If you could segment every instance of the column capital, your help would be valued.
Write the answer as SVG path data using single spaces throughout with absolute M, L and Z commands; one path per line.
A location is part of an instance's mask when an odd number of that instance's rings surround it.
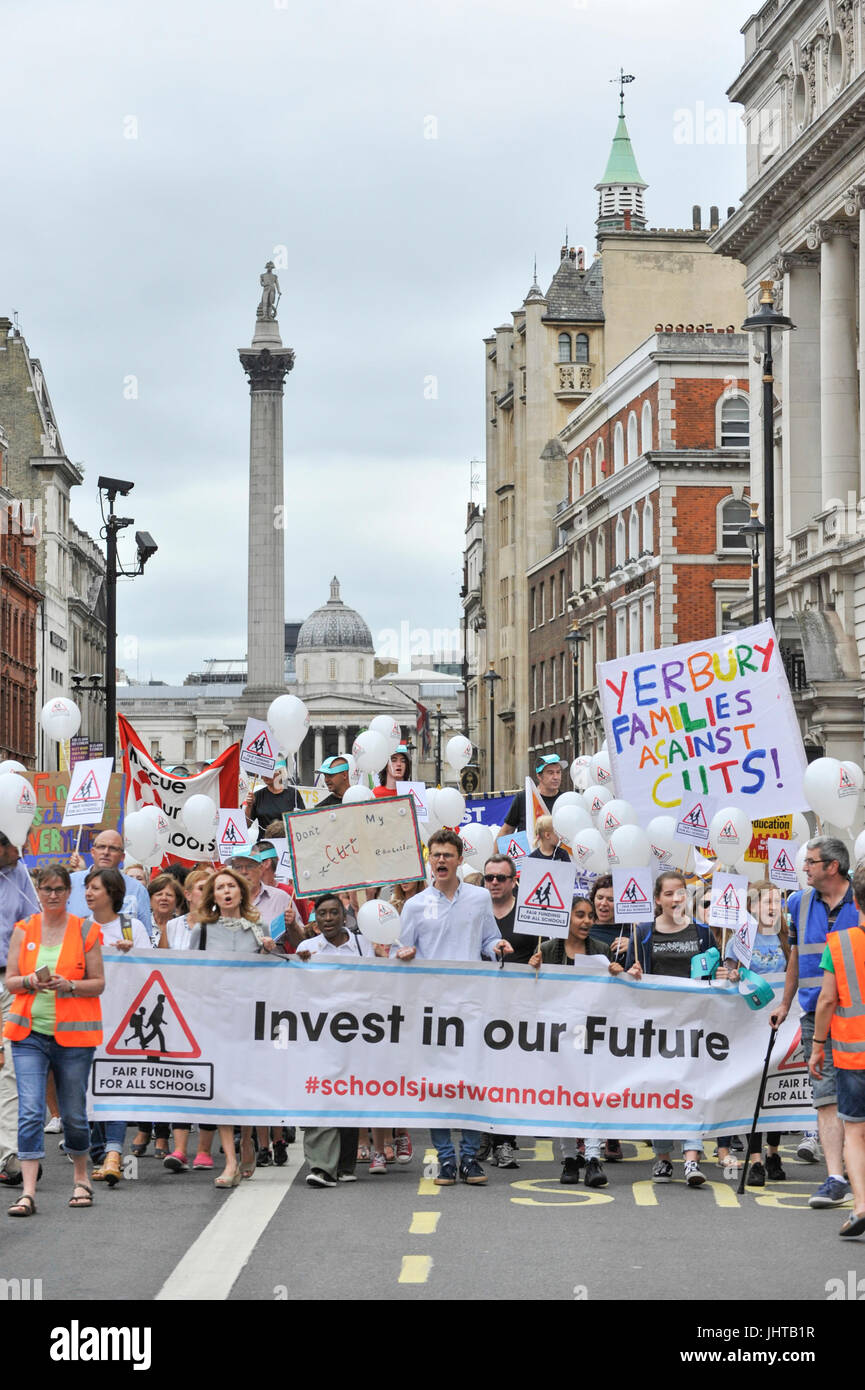
M 817 220 L 808 227 L 806 235 L 807 246 L 814 251 L 821 245 L 837 236 L 845 236 L 855 240 L 858 229 L 852 224 L 843 223 L 821 220 Z
M 283 348 L 272 350 L 264 348 L 259 350 L 249 349 L 239 349 L 240 362 L 247 375 L 252 393 L 264 391 L 282 391 L 285 376 L 292 370 L 295 360 L 294 350 L 290 348 Z
M 784 274 L 800 268 L 817 268 L 819 261 L 819 256 L 814 252 L 780 252 L 770 267 L 770 271 L 774 279 L 779 280 Z
M 846 192 L 844 196 L 844 209 L 847 216 L 854 217 L 865 208 L 865 184 L 857 184 L 850 187 Z

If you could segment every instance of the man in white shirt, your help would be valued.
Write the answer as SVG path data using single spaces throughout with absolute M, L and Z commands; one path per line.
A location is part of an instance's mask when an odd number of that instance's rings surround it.
M 100 869 L 120 869 L 124 854 L 124 847 L 121 835 L 114 829 L 102 829 L 97 834 L 91 847 L 92 867 Z M 137 918 L 148 927 L 151 921 L 150 898 L 145 884 L 129 875 L 123 874 L 126 890 L 122 910 L 126 915 Z M 68 912 L 73 915 L 89 917 L 85 896 L 85 881 L 89 871 L 82 856 L 76 852 L 71 855 L 68 866 L 71 872 L 72 888 L 68 904 Z
M 431 834 L 428 845 L 433 884 L 421 893 L 406 901 L 400 920 L 400 938 L 402 945 L 396 952 L 397 959 L 409 961 L 416 957 L 429 960 L 470 961 L 513 953 L 513 947 L 501 935 L 487 890 L 460 881 L 457 871 L 462 861 L 463 844 L 455 831 L 443 829 Z M 482 1136 L 479 1131 L 463 1130 L 460 1147 L 459 1178 L 471 1185 L 484 1185 L 488 1179 L 476 1158 Z M 457 1180 L 456 1156 L 450 1129 L 431 1129 L 431 1137 L 439 1157 L 439 1173 L 434 1181 L 438 1186 L 454 1185 Z

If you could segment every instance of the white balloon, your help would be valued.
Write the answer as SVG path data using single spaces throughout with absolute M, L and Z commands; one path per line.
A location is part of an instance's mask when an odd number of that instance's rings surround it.
M 825 757 L 816 760 L 808 765 L 803 776 L 803 790 L 810 806 L 821 819 L 838 828 L 849 828 L 856 816 L 859 805 L 859 792 L 848 771 L 837 759 Z
M 792 827 L 791 838 L 797 840 L 801 843 L 805 843 L 811 837 L 812 833 L 808 822 L 804 814 L 800 812 L 794 812 L 792 818 Z
M 842 760 L 841 765 L 847 772 L 850 778 L 857 790 L 862 790 L 865 779 L 862 768 L 854 762 L 847 760 Z
M 267 712 L 266 721 L 274 731 L 283 751 L 290 755 L 298 751 L 309 729 L 309 712 L 304 702 L 294 695 L 287 694 L 276 697 L 271 703 Z
M 613 778 L 609 756 L 604 748 L 591 758 L 590 765 L 590 774 L 593 782 L 609 788 L 612 794 Z
M 0 776 L 13 772 L 23 774 L 28 770 L 19 762 L 15 760 L 7 760 L 0 763 Z
M 402 735 L 399 723 L 390 716 L 380 715 L 375 717 L 370 721 L 369 729 L 379 733 L 384 737 L 388 745 L 388 753 L 390 757 L 402 741 Z
M 651 846 L 646 832 L 636 824 L 628 823 L 613 829 L 610 838 L 610 846 L 621 867 L 628 869 L 646 867 L 650 864 L 652 857 Z
M 459 833 L 464 847 L 464 857 L 470 868 L 478 872 L 482 872 L 485 863 L 495 851 L 495 843 L 492 832 L 488 826 L 476 824 L 460 829 Z
M 807 845 L 803 844 L 797 853 L 795 861 L 795 866 L 800 888 L 805 890 L 809 885 L 806 871 L 803 864 L 807 854 Z
M 652 853 L 661 865 L 672 860 L 678 860 L 681 846 L 675 834 L 677 823 L 676 818 L 671 816 L 656 816 L 645 827 Z
M 445 758 L 449 766 L 459 774 L 470 762 L 473 754 L 473 746 L 470 740 L 462 735 L 456 735 L 448 740 L 445 750 Z
M 571 842 L 572 856 L 580 871 L 599 874 L 608 872 L 607 846 L 601 833 L 594 826 L 577 833 Z
M 737 807 L 728 806 L 720 809 L 713 817 L 709 826 L 709 844 L 721 864 L 730 866 L 742 857 L 750 844 L 753 832 L 750 819 L 745 811 Z
M 390 904 L 377 898 L 366 902 L 359 907 L 357 913 L 357 923 L 360 930 L 367 939 L 373 943 L 390 945 L 398 940 L 400 932 L 400 921 L 398 911 Z
M 152 817 L 139 810 L 126 815 L 124 823 L 124 843 L 131 856 L 144 864 L 155 857 L 157 849 L 157 825 Z
M 605 836 L 609 838 L 616 829 L 622 826 L 638 824 L 638 819 L 633 807 L 627 801 L 614 798 L 606 803 L 598 815 L 598 827 Z
M 208 796 L 198 793 L 189 797 L 183 804 L 181 810 L 181 817 L 184 825 L 191 835 L 201 842 L 203 846 L 207 846 L 215 835 L 218 827 L 218 809 L 214 801 Z
M 373 774 L 380 772 L 388 761 L 389 755 L 389 746 L 383 735 L 373 729 L 368 729 L 358 735 L 352 747 L 352 752 L 358 771 Z
M 754 862 L 741 858 L 734 866 L 734 872 L 739 875 L 745 877 L 750 883 L 756 883 L 761 881 L 767 877 L 767 865 L 761 861 L 759 862 Z
M 73 702 L 62 697 L 49 700 L 43 707 L 40 716 L 40 723 L 47 736 L 58 741 L 65 740 L 75 736 L 80 728 L 81 718 L 80 710 Z
M 465 814 L 466 806 L 465 800 L 459 791 L 454 788 L 446 787 L 433 790 L 429 796 L 429 800 L 432 804 L 435 815 L 441 824 L 450 828 L 459 828 Z
M 26 780 L 16 772 L 7 772 L 0 777 L 0 830 L 17 849 L 22 849 L 37 809 L 37 800 L 34 790 Z
M 140 808 L 140 814 L 149 817 L 156 828 L 157 847 L 164 849 L 167 845 L 171 830 L 170 822 L 161 809 L 155 805 L 151 804 Z
M 374 793 L 368 786 L 361 784 L 356 784 L 348 787 L 343 796 L 341 804 L 345 805 L 374 799 Z
M 561 805 L 561 797 L 553 807 L 552 817 L 554 830 L 561 839 L 571 844 L 575 835 L 584 830 L 592 828 L 592 821 L 588 812 L 582 804 L 576 805 L 571 804 Z
M 591 759 L 587 756 L 580 756 L 570 764 L 570 774 L 571 782 L 575 792 L 580 793 L 584 791 L 591 781 L 590 766 Z
M 859 835 L 855 842 L 853 855 L 854 865 L 865 859 L 865 829 Z
M 613 792 L 608 788 L 594 784 L 587 787 L 582 796 L 584 805 L 592 817 L 597 817 L 605 805 L 613 799 Z

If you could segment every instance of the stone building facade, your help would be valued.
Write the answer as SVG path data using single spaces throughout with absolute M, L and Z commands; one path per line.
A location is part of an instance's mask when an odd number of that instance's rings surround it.
M 862 326 L 865 321 L 865 6 L 858 0 L 769 0 L 744 24 L 745 62 L 728 95 L 743 107 L 747 131 L 747 190 L 738 209 L 712 239 L 713 249 L 744 264 L 749 311 L 756 309 L 762 280 L 774 281 L 775 305 L 793 320 L 795 330 L 776 335 L 773 427 L 776 512 L 773 551 L 776 591 L 776 624 L 782 643 L 799 654 L 803 677 L 795 698 L 806 745 L 842 759 L 863 760 L 863 662 L 865 655 L 865 387 Z M 752 492 L 761 496 L 763 475 L 760 366 L 752 361 Z
M 36 747 L 37 623 L 42 595 L 36 584 L 36 557 L 38 534 L 32 518 L 4 484 L 8 440 L 0 428 L 0 760 L 15 759 L 29 768 L 35 767 Z

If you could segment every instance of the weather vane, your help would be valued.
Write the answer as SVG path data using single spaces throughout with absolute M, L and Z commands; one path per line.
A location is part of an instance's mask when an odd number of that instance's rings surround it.
M 620 108 L 620 116 L 624 116 L 624 85 L 635 81 L 635 75 L 627 74 L 620 67 L 620 72 L 618 76 L 610 81 L 619 84 Z

